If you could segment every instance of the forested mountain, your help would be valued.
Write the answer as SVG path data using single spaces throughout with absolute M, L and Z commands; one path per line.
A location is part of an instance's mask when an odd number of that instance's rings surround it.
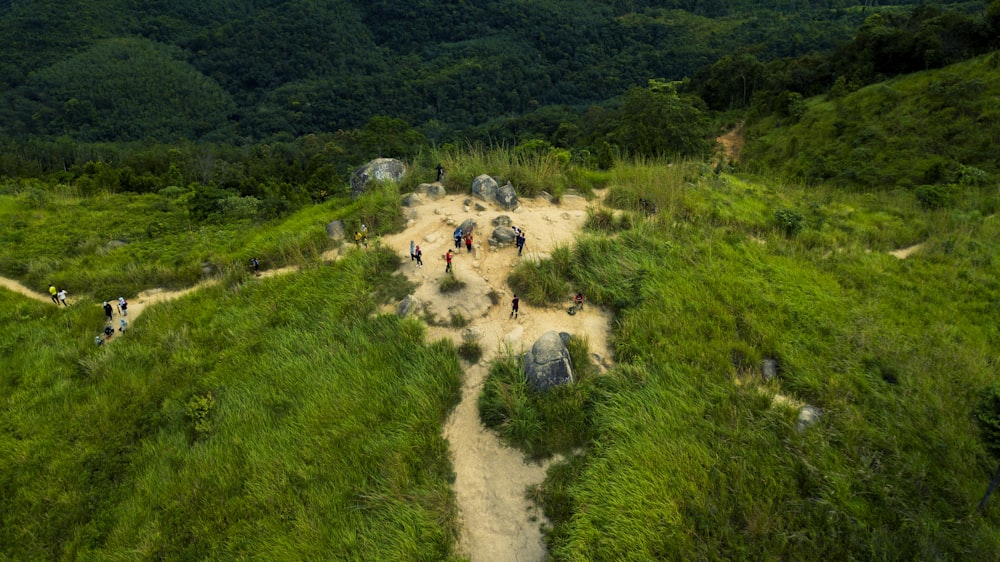
M 221 0 L 60 2 L 12 0 L 0 9 L 0 33 L 6 44 L 0 59 L 0 129 L 7 137 L 64 136 L 81 141 L 105 141 L 201 139 L 234 142 L 359 128 L 377 114 L 402 119 L 438 142 L 452 132 L 551 106 L 585 107 L 602 103 L 651 79 L 680 80 L 736 52 L 762 62 L 826 51 L 851 38 L 860 24 L 876 10 L 847 1 L 785 2 L 764 8 L 745 1 L 700 0 L 668 2 L 572 0 L 531 2 L 496 0 L 427 2 L 338 0 L 266 0 L 235 3 Z M 959 11 L 981 12 L 982 1 L 949 6 L 953 21 L 963 21 Z M 117 107 L 106 92 L 118 91 L 125 107 Z M 900 7 L 878 9 L 887 19 Z M 713 107 L 723 103 L 701 91 Z M 189 104 L 188 96 L 206 98 Z

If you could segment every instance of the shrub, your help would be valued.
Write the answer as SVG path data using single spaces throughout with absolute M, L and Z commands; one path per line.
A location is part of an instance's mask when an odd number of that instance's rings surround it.
M 793 236 L 803 229 L 804 221 L 804 215 L 796 209 L 786 208 L 775 210 L 774 216 L 777 226 L 788 236 Z
M 466 285 L 466 283 L 458 279 L 452 274 L 447 274 L 442 277 L 439 283 L 439 291 L 442 293 L 448 293 L 457 291 L 463 289 Z
M 458 348 L 458 353 L 461 358 L 471 364 L 477 363 L 482 358 L 482 348 L 477 342 L 463 342 Z

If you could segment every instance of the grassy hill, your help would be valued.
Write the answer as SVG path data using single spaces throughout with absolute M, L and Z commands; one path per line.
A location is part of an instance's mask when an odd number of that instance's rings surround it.
M 908 190 L 849 193 L 766 177 L 718 176 L 697 162 L 620 162 L 608 173 L 607 209 L 595 211 L 578 242 L 539 262 L 526 261 L 509 280 L 527 304 L 553 302 L 570 285 L 614 312 L 614 367 L 563 392 L 527 396 L 518 369 L 495 368 L 482 403 L 505 438 L 534 452 L 567 451 L 537 494 L 553 523 L 547 542 L 556 560 L 671 559 L 996 559 L 1000 550 L 996 503 L 980 518 L 974 511 L 996 462 L 980 441 L 971 414 L 979 392 L 996 378 L 999 223 L 996 191 L 971 185 L 944 208 L 928 209 Z M 423 322 L 375 314 L 378 305 L 409 292 L 391 252 L 355 252 L 330 265 L 313 259 L 327 246 L 320 231 L 324 217 L 394 216 L 396 194 L 390 190 L 354 204 L 311 206 L 279 222 L 188 223 L 175 206 L 177 194 L 73 196 L 12 183 L 0 197 L 0 209 L 15 220 L 23 264 L 9 273 L 31 283 L 72 280 L 76 270 L 98 296 L 103 282 L 121 277 L 133 291 L 163 279 L 145 273 L 181 264 L 186 272 L 209 255 L 222 264 L 274 247 L 269 262 L 305 264 L 301 272 L 259 281 L 224 266 L 220 284 L 144 312 L 129 337 L 98 349 L 90 339 L 101 321 L 98 307 L 60 309 L 0 291 L 0 392 L 0 556 L 16 559 L 149 557 L 222 559 L 255 558 L 446 559 L 453 555 L 455 528 L 450 466 L 440 424 L 457 398 L 461 373 L 455 350 L 448 344 L 425 344 Z M 137 236 L 129 249 L 98 250 L 115 220 L 112 209 L 144 225 L 157 207 L 165 216 L 156 237 Z M 46 244 L 74 225 L 99 231 L 94 242 L 65 253 Z M 822 411 L 817 423 L 800 428 L 797 416 L 806 404 Z M 762 380 L 762 360 L 777 360 L 778 378 Z M 904 260 L 888 253 L 917 242 L 923 247 Z M 145 249 L 150 257 L 129 268 L 126 253 Z M 526 181 L 547 181 L 533 170 L 508 169 Z M 487 162 L 523 162 L 503 152 Z M 548 172 L 570 175 L 572 163 Z
M 927 184 L 952 184 L 957 191 L 971 184 L 978 185 L 994 182 L 1000 170 L 1000 163 L 995 148 L 1000 135 L 1000 54 L 995 53 L 941 69 L 911 74 L 848 93 L 842 89 L 797 103 L 784 114 L 771 116 L 750 125 L 744 155 L 747 160 L 809 182 L 826 181 L 845 186 L 882 190 L 900 187 L 912 190 Z

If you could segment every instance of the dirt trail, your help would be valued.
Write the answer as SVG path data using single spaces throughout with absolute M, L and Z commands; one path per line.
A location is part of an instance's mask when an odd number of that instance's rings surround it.
M 519 319 L 509 319 L 511 292 L 505 280 L 520 259 L 542 259 L 558 245 L 570 245 L 583 227 L 588 202 L 579 196 L 565 196 L 559 205 L 527 199 L 515 211 L 476 211 L 464 205 L 467 196 L 450 196 L 415 207 L 404 231 L 383 237 L 380 243 L 399 252 L 406 262 L 401 271 L 418 286 L 413 295 L 427 312 L 445 323 L 457 312 L 470 321 L 467 328 L 479 330 L 483 361 L 466 369 L 461 400 L 442 430 L 449 443 L 456 475 L 455 487 L 461 522 L 458 550 L 473 561 L 541 561 L 546 555 L 541 533 L 544 516 L 525 496 L 526 489 L 543 481 L 548 464 L 531 463 L 519 452 L 504 445 L 480 424 L 476 402 L 494 356 L 507 351 L 522 352 L 547 330 L 563 331 L 587 336 L 591 351 L 608 360 L 611 313 L 590 306 L 573 317 L 565 313 L 571 294 L 562 307 L 537 308 L 521 303 Z M 465 289 L 445 295 L 438 292 L 438 282 L 445 274 L 444 252 L 455 247 L 451 235 L 457 225 L 470 217 L 477 222 L 473 252 L 467 252 L 464 245 L 454 258 L 455 276 L 466 283 Z M 526 233 L 525 255 L 519 258 L 515 247 L 494 249 L 486 242 L 493 230 L 492 219 L 505 214 Z M 143 292 L 130 301 L 128 320 L 133 321 L 148 307 L 214 284 L 219 280 L 208 280 L 180 292 L 155 289 Z M 39 301 L 50 302 L 47 295 L 28 289 L 16 281 L 0 278 L 0 285 Z M 460 344 L 462 329 L 434 326 L 429 329 L 429 339 L 449 338 Z M 409 244 L 412 239 L 424 252 L 424 267 L 409 261 Z M 323 253 L 323 259 L 332 261 L 353 248 L 349 245 Z M 295 272 L 296 266 L 262 271 L 261 278 Z M 495 306 L 489 296 L 491 291 L 500 296 Z
M 419 286 L 413 294 L 421 307 L 444 323 L 457 313 L 470 321 L 468 328 L 478 331 L 484 359 L 466 370 L 460 402 L 444 426 L 444 437 L 449 441 L 456 477 L 455 488 L 461 521 L 459 551 L 474 561 L 539 561 L 546 557 L 540 529 L 545 517 L 525 496 L 526 489 L 543 481 L 548 465 L 528 462 L 521 453 L 502 444 L 499 439 L 480 424 L 476 402 L 487 375 L 490 361 L 500 352 L 522 352 L 546 331 L 553 330 L 587 335 L 592 351 L 607 359 L 611 314 L 592 307 L 574 316 L 567 315 L 566 307 L 536 308 L 522 303 L 518 319 L 509 319 L 511 294 L 505 279 L 520 259 L 537 259 L 547 255 L 555 246 L 571 244 L 582 228 L 588 204 L 583 198 L 569 196 L 557 205 L 543 201 L 525 200 L 517 210 L 508 212 L 493 209 L 478 212 L 463 205 L 467 196 L 449 196 L 437 201 L 427 201 L 412 210 L 416 213 L 403 232 L 384 237 L 381 242 L 405 256 L 404 274 Z M 455 277 L 467 284 L 463 290 L 445 295 L 438 292 L 438 282 L 445 274 L 444 254 L 449 248 L 455 251 L 451 232 L 468 217 L 477 220 L 474 252 L 468 253 L 463 245 L 453 258 Z M 519 258 L 515 247 L 492 249 L 486 241 L 493 230 L 492 219 L 505 214 L 526 233 L 525 255 Z M 461 344 L 461 329 L 432 327 L 429 332 L 430 339 L 447 338 Z M 424 251 L 424 265 L 421 269 L 408 259 L 411 240 Z M 499 295 L 499 304 L 493 305 L 488 295 L 492 291 Z

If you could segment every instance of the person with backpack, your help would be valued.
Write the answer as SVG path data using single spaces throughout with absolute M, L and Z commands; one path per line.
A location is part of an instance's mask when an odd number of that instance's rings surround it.
M 105 300 L 103 303 L 103 307 L 106 317 L 106 321 L 110 323 L 113 318 L 114 311 L 111 304 Z
M 416 259 L 415 254 L 415 249 L 414 242 L 412 239 L 410 242 L 410 250 L 411 262 L 415 260 Z
M 255 276 L 259 276 L 260 274 L 259 270 L 260 266 L 260 262 L 259 262 L 258 258 L 254 257 L 250 259 L 250 264 L 253 269 Z
M 58 305 L 59 304 L 57 295 L 58 291 L 58 290 L 54 284 L 50 284 L 48 291 L 49 291 L 51 298 L 54 303 Z
M 521 256 L 523 251 L 524 245 L 526 240 L 523 231 L 517 234 L 515 241 L 516 245 L 518 249 L 518 255 Z
M 418 268 L 422 268 L 422 251 L 419 246 L 416 246 L 415 251 L 415 256 L 417 263 Z
M 453 257 L 450 249 L 446 252 L 445 256 L 446 262 L 446 268 L 445 273 L 448 273 L 452 271 L 452 257 Z
M 510 318 L 517 318 L 519 309 L 519 300 L 518 296 L 514 293 L 512 301 L 512 308 Z
M 464 239 L 467 250 L 467 252 L 471 253 L 472 251 L 473 240 L 473 236 L 472 232 L 468 232 L 470 233 L 466 234 Z
M 104 329 L 105 336 L 107 340 L 111 339 L 114 333 L 114 329 L 109 325 L 107 325 Z
M 435 181 L 439 182 L 443 179 L 444 175 L 444 170 L 443 166 L 440 162 L 436 167 L 437 175 L 437 180 Z
M 580 312 L 584 307 L 584 297 L 582 293 L 578 292 L 574 298 L 574 304 Z
M 57 293 L 57 294 L 60 304 L 64 306 L 68 306 L 66 299 L 67 299 L 67 292 L 64 288 Z
M 453 236 L 456 250 L 460 250 L 462 238 L 463 234 L 461 226 L 460 226 L 454 231 Z

